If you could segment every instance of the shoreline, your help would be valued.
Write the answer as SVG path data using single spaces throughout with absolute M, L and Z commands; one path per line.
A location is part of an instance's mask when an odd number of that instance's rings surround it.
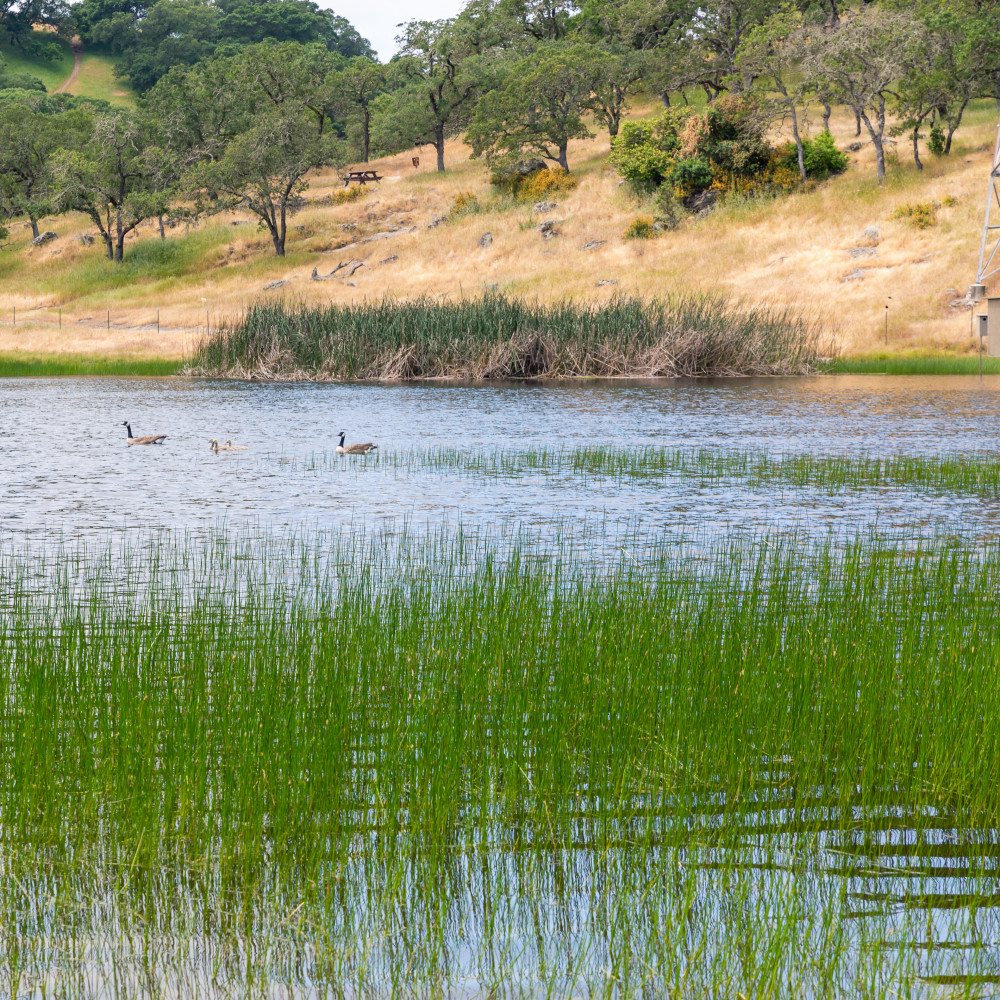
M 0 378 L 59 377 L 178 377 L 277 384 L 281 383 L 393 385 L 414 384 L 479 385 L 503 383 L 551 384 L 589 382 L 674 382 L 681 378 L 710 379 L 811 377 L 830 375 L 978 375 L 979 355 L 958 356 L 942 352 L 916 355 L 851 355 L 829 360 L 808 373 L 786 375 L 740 374 L 693 376 L 581 375 L 539 375 L 490 379 L 475 379 L 456 374 L 403 378 L 359 379 L 318 378 L 301 371 L 278 377 L 243 377 L 200 373 L 188 369 L 188 362 L 168 357 L 122 355 L 116 356 L 69 353 L 22 354 L 18 352 L 0 352 Z M 1000 359 L 983 356 L 983 375 L 1000 375 Z

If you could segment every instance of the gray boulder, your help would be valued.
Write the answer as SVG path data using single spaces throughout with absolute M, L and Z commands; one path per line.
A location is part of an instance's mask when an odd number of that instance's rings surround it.
M 263 286 L 263 290 L 268 290 L 278 288 L 283 286 L 287 284 L 287 281 L 284 279 L 279 279 L 268 283 Z
M 479 238 L 478 243 L 479 247 L 484 248 L 490 246 L 493 241 L 492 232 L 486 232 Z
M 539 202 L 534 204 L 532 209 L 533 213 L 542 214 L 556 210 L 557 204 L 553 202 Z
M 56 233 L 52 231 L 46 231 L 41 233 L 32 240 L 32 246 L 42 246 L 58 238 Z

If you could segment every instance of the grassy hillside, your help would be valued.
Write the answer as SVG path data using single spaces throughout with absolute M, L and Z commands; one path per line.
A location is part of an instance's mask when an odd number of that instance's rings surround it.
M 889 354 L 942 352 L 967 357 L 974 350 L 969 311 L 953 304 L 975 277 L 984 193 L 996 123 L 995 110 L 985 101 L 971 110 L 950 158 L 925 155 L 926 169 L 918 174 L 901 142 L 884 188 L 877 185 L 870 145 L 853 154 L 848 173 L 803 191 L 776 199 L 729 202 L 705 217 L 691 217 L 677 230 L 650 240 L 626 240 L 622 235 L 635 216 L 652 212 L 607 168 L 607 135 L 574 144 L 569 155 L 578 188 L 553 198 L 558 207 L 536 214 L 530 207 L 496 199 L 483 164 L 468 160 L 468 149 L 457 139 L 449 145 L 447 174 L 436 174 L 429 149 L 416 170 L 409 160 L 419 149 L 374 163 L 385 179 L 356 202 L 332 206 L 330 196 L 343 189 L 333 170 L 313 178 L 305 206 L 292 218 L 287 258 L 274 258 L 267 235 L 246 215 L 218 216 L 193 227 L 178 226 L 161 242 L 150 222 L 128 242 L 126 265 L 115 268 L 103 258 L 100 244 L 84 247 L 77 237 L 94 229 L 79 215 L 45 221 L 61 238 L 45 247 L 31 248 L 28 231 L 18 225 L 0 259 L 0 351 L 185 357 L 206 329 L 258 298 L 344 304 L 390 296 L 454 298 L 491 289 L 551 302 L 565 297 L 598 303 L 619 294 L 650 296 L 683 291 L 710 291 L 790 309 L 820 323 L 829 353 L 868 354 L 884 349 L 885 305 L 889 308 Z M 920 231 L 895 215 L 901 205 L 939 202 L 935 225 Z M 853 117 L 837 112 L 832 130 L 842 148 L 855 141 Z M 314 280 L 353 258 L 366 264 L 347 277 Z M 452 214 L 457 197 L 473 194 L 479 209 Z M 545 240 L 536 226 L 552 218 L 560 236 Z M 875 241 L 862 235 L 872 225 L 879 229 Z M 480 248 L 480 237 L 488 231 L 493 242 Z M 366 237 L 387 232 L 393 235 L 366 243 Z M 652 103 L 636 113 L 656 113 Z M 10 323 L 16 305 L 19 325 Z
M 71 73 L 74 63 L 74 57 L 70 45 L 62 39 L 57 39 L 59 55 L 57 59 L 43 60 L 26 56 L 19 50 L 8 45 L 0 45 L 0 55 L 6 68 L 11 72 L 27 74 L 41 80 L 49 92 L 54 91 Z
M 27 57 L 19 51 L 7 46 L 0 46 L 0 55 L 11 71 L 28 74 L 42 80 L 50 93 L 62 89 L 73 95 L 104 100 L 110 103 L 122 105 L 131 103 L 132 95 L 128 85 L 113 77 L 113 59 L 106 55 L 82 51 L 79 74 L 66 86 L 74 70 L 74 53 L 69 43 L 62 39 L 57 39 L 60 53 L 57 59 L 47 60 Z

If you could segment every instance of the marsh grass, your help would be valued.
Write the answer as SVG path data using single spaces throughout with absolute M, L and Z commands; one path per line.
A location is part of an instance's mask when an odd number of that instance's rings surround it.
M 571 303 L 541 306 L 496 293 L 453 302 L 383 300 L 359 305 L 306 306 L 259 302 L 200 344 L 190 371 L 211 376 L 269 379 L 365 379 L 396 380 L 433 377 L 458 377 L 478 379 L 580 376 L 679 376 L 794 373 L 810 370 L 815 363 L 817 334 L 805 321 L 765 306 L 744 306 L 713 297 L 687 296 L 648 301 L 620 297 L 603 306 Z
M 0 378 L 22 377 L 77 376 L 169 376 L 177 374 L 182 366 L 180 362 L 166 360 L 119 357 L 107 358 L 89 356 L 0 354 Z
M 893 356 L 876 355 L 839 357 L 823 365 L 823 369 L 832 373 L 915 375 L 973 375 L 979 372 L 979 354 L 961 355 L 949 354 L 927 355 L 905 355 Z M 982 361 L 982 373 L 990 375 L 1000 374 L 1000 358 L 983 356 Z
M 359 470 L 378 469 L 399 474 L 441 473 L 487 478 L 519 478 L 530 475 L 559 480 L 576 476 L 584 486 L 591 480 L 644 483 L 668 477 L 689 479 L 701 483 L 728 482 L 750 488 L 781 485 L 797 488 L 813 487 L 832 492 L 891 488 L 988 497 L 1000 497 L 1000 455 L 990 452 L 935 455 L 869 455 L 779 454 L 758 450 L 597 446 L 593 447 L 475 450 L 444 448 L 375 451 L 354 465 Z M 344 465 L 344 459 L 330 451 L 298 459 L 278 457 L 280 463 L 311 469 Z
M 1000 791 L 997 784 L 1000 624 L 990 598 L 1000 583 L 1000 549 L 942 537 L 862 538 L 846 543 L 760 536 L 709 545 L 695 561 L 673 546 L 631 551 L 594 566 L 586 536 L 544 546 L 523 530 L 503 536 L 446 530 L 264 539 L 256 535 L 134 539 L 110 549 L 0 552 L 0 739 L 0 986 L 6 993 L 135 996 L 794 996 L 916 996 L 928 976 L 973 994 L 998 936 L 996 880 Z

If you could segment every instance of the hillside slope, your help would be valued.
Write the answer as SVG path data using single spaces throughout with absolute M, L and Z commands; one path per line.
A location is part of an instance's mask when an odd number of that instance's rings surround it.
M 558 207 L 535 216 L 530 205 L 467 214 L 432 225 L 450 212 L 459 193 L 474 193 L 486 207 L 494 199 L 483 164 L 467 159 L 467 147 L 457 140 L 450 145 L 447 174 L 436 174 L 430 155 L 414 170 L 408 153 L 373 163 L 385 179 L 356 202 L 330 206 L 329 197 L 343 187 L 332 170 L 312 179 L 306 205 L 293 217 L 287 258 L 274 258 L 268 238 L 247 215 L 216 217 L 197 226 L 173 228 L 162 242 L 149 222 L 128 242 L 126 263 L 116 268 L 104 259 L 101 245 L 82 246 L 79 236 L 94 229 L 79 215 L 46 220 L 59 239 L 36 249 L 20 225 L 0 255 L 0 351 L 93 353 L 185 357 L 205 330 L 258 296 L 341 302 L 395 296 L 472 296 L 490 287 L 547 301 L 567 297 L 594 301 L 620 294 L 651 296 L 692 289 L 772 302 L 817 319 L 834 351 L 865 354 L 882 348 L 887 302 L 891 350 L 972 351 L 969 310 L 954 303 L 975 277 L 982 207 L 996 125 L 995 111 L 985 102 L 971 111 L 950 158 L 926 156 L 923 174 L 907 161 L 904 143 L 882 189 L 876 183 L 870 145 L 853 154 L 849 171 L 809 190 L 771 200 L 729 203 L 653 240 L 625 240 L 622 234 L 635 215 L 649 211 L 607 167 L 607 136 L 574 144 L 569 159 L 580 186 L 555 200 Z M 921 231 L 892 216 L 901 204 L 939 202 L 936 225 Z M 832 127 L 839 146 L 854 142 L 853 117 L 836 113 Z M 365 263 L 350 276 L 315 281 L 350 259 Z M 537 225 L 553 219 L 559 236 L 544 240 Z M 875 240 L 862 235 L 873 225 L 879 232 Z M 478 245 L 488 231 L 493 241 Z
M 64 39 L 56 39 L 61 51 L 58 58 L 44 61 L 28 57 L 8 46 L 0 46 L 0 54 L 6 67 L 12 72 L 28 74 L 41 80 L 49 92 L 64 92 L 79 96 L 105 100 L 112 104 L 126 105 L 132 103 L 133 97 L 127 84 L 114 78 L 113 71 L 114 60 L 107 55 L 80 50 L 80 69 L 75 79 L 67 85 L 74 69 L 74 50 Z

